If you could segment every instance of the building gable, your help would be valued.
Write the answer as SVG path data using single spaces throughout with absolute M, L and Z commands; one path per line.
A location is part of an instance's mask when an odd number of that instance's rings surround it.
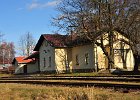
M 49 43 L 51 46 L 56 47 L 67 47 L 66 42 L 67 35 L 53 34 L 44 34 L 40 36 L 40 38 L 37 43 L 34 49 L 34 51 L 39 51 L 39 49 L 42 44 L 44 40 L 46 40 L 48 44 Z

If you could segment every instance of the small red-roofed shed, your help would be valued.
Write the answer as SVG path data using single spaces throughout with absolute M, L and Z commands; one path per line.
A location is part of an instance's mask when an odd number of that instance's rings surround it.
M 20 57 L 15 57 L 12 63 L 15 68 L 15 74 L 22 74 L 35 73 L 39 71 L 38 62 L 35 58 L 29 59 L 24 59 L 28 57 L 18 56 Z

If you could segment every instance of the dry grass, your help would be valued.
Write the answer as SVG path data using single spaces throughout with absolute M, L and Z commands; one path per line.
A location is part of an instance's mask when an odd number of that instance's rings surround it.
M 96 72 L 82 73 L 64 73 L 50 74 L 38 74 L 30 75 L 34 77 L 41 76 L 76 76 L 74 77 L 81 76 L 117 76 L 112 74 L 107 70 L 101 70 L 103 71 Z
M 45 86 L 35 85 L 17 84 L 0 84 L 0 100 L 140 100 L 140 92 L 138 91 L 131 91 L 128 93 L 122 93 L 122 90 L 118 91 L 110 89 L 97 88 L 91 87 L 93 88 L 88 87 L 82 88 L 84 87 L 65 87 L 59 86 L 61 87 L 51 86 Z
M 12 74 L 6 74 L 0 73 L 0 77 L 10 77 L 15 75 Z

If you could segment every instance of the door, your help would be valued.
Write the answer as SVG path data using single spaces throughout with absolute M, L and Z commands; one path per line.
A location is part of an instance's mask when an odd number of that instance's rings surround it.
M 24 65 L 23 70 L 25 75 L 26 73 L 27 75 L 27 65 Z

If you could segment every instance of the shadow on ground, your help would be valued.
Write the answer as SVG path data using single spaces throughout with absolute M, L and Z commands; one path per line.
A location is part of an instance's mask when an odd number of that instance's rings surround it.
M 140 75 L 140 71 L 129 71 L 118 69 L 110 69 L 111 74 L 116 75 Z

